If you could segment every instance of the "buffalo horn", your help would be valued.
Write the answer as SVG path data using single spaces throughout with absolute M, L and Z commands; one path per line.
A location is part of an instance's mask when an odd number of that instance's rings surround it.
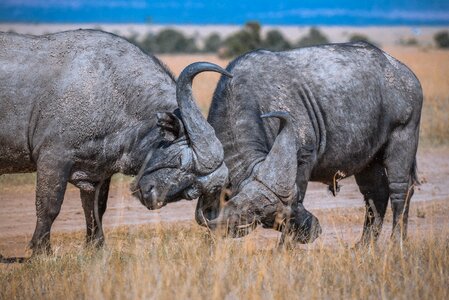
M 181 112 L 182 120 L 187 131 L 190 142 L 196 157 L 195 162 L 196 170 L 202 175 L 211 173 L 221 165 L 224 159 L 223 148 L 220 142 L 217 138 L 214 130 L 201 113 L 194 101 L 192 91 L 192 82 L 194 77 L 198 74 L 205 71 L 213 71 L 232 77 L 230 73 L 217 65 L 205 62 L 196 62 L 188 66 L 183 70 L 178 79 L 176 92 L 177 102 Z

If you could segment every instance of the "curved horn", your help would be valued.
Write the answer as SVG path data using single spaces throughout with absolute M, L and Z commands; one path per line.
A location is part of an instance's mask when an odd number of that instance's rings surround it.
M 280 119 L 279 133 L 269 153 L 258 169 L 256 175 L 257 179 L 260 181 L 278 196 L 281 197 L 290 197 L 296 181 L 297 165 L 297 147 L 296 138 L 291 120 L 290 114 L 286 112 L 277 112 L 273 112 L 262 115 L 261 118 L 270 118 L 274 117 Z
M 177 81 L 176 94 L 178 106 L 179 106 L 183 122 L 188 134 L 193 150 L 196 155 L 195 164 L 196 170 L 201 174 L 206 174 L 210 173 L 219 167 L 222 163 L 224 158 L 222 145 L 215 135 L 215 131 L 203 116 L 194 101 L 192 93 L 192 82 L 194 77 L 198 74 L 205 71 L 212 71 L 220 73 L 229 77 L 233 77 L 230 73 L 217 65 L 205 62 L 196 62 L 186 67 L 180 75 Z

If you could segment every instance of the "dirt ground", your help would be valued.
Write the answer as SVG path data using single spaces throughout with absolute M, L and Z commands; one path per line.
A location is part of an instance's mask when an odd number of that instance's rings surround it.
M 419 174 L 422 184 L 416 189 L 411 206 L 409 225 L 410 234 L 427 234 L 433 231 L 449 228 L 449 146 L 432 147 L 427 146 L 419 149 L 418 158 Z M 306 196 L 305 206 L 319 217 L 323 230 L 323 234 L 315 243 L 331 245 L 340 242 L 351 244 L 355 242 L 360 235 L 364 218 L 364 208 L 362 198 L 352 177 L 340 182 L 342 187 L 340 192 L 335 198 L 327 190 L 327 186 L 317 183 L 310 183 Z M 34 186 L 30 184 L 18 185 L 10 185 L 3 183 L 0 186 L 0 253 L 6 256 L 22 256 L 27 254 L 27 243 L 31 238 L 36 221 L 34 201 Z M 107 234 L 111 229 L 124 225 L 145 224 L 184 223 L 188 226 L 194 226 L 194 212 L 196 201 L 186 201 L 170 204 L 160 210 L 149 211 L 130 195 L 128 184 L 129 178 L 118 177 L 112 185 L 107 210 L 104 217 L 104 225 Z M 72 186 L 68 187 L 61 212 L 51 229 L 53 233 L 63 233 L 84 231 L 85 223 L 78 190 Z M 260 228 L 246 238 L 258 240 L 261 245 L 275 244 L 279 236 L 277 232 Z M 386 239 L 391 231 L 391 212 L 386 217 L 382 238 Z

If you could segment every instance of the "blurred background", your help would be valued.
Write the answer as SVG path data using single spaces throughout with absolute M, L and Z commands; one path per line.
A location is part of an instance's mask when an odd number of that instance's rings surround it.
M 449 47 L 447 32 L 449 24 L 449 1 L 441 0 L 392 0 L 369 0 L 365 1 L 349 0 L 308 0 L 298 1 L 286 0 L 274 1 L 264 0 L 216 1 L 194 0 L 188 1 L 174 0 L 160 1 L 138 0 L 3 0 L 0 3 L 0 30 L 34 34 L 45 34 L 57 31 L 81 28 L 89 28 L 100 29 L 124 36 L 147 51 L 155 53 L 218 53 L 224 57 L 230 57 L 255 48 L 267 48 L 275 50 L 284 50 L 289 48 L 329 42 L 343 42 L 357 40 L 367 40 L 379 46 L 392 46 Z

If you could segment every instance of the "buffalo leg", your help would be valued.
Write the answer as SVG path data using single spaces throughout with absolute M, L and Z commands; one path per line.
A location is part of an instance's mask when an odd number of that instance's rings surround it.
M 383 220 L 385 215 L 389 197 L 388 180 L 385 170 L 382 164 L 375 162 L 359 173 L 354 176 L 359 187 L 360 192 L 363 194 L 366 208 L 365 218 L 362 236 L 360 240 L 357 244 L 360 245 L 364 245 L 369 244 L 370 241 L 376 241 L 382 229 Z
M 95 218 L 94 208 L 95 202 L 95 191 L 87 191 L 81 190 L 80 194 L 86 222 L 86 245 L 94 245 L 99 247 L 104 244 L 104 236 L 102 228 L 102 218 L 106 209 L 110 183 L 110 177 L 104 181 L 98 186 L 95 188 L 99 189 L 98 198 L 98 211 L 100 222 L 98 225 Z
M 32 239 L 30 243 L 30 247 L 33 251 L 33 255 L 44 253 L 51 253 L 50 236 L 51 226 L 58 215 L 60 211 L 63 200 L 68 178 L 70 174 L 71 167 L 71 163 L 60 161 L 56 158 L 47 156 L 48 159 L 40 159 L 37 164 L 36 204 L 36 212 L 37 218 L 36 227 Z
M 296 198 L 294 200 L 291 204 L 291 212 L 284 228 L 281 227 L 282 230 L 281 243 L 283 243 L 286 235 L 290 235 L 294 240 L 300 243 L 311 243 L 321 234 L 322 230 L 318 219 L 313 214 L 306 210 L 303 204 L 305 194 L 310 176 L 312 162 L 303 162 L 298 167 L 296 184 L 297 190 Z
M 408 213 L 410 200 L 413 194 L 412 175 L 414 171 L 418 136 L 418 129 L 408 130 L 407 127 L 393 132 L 388 145 L 386 149 L 384 163 L 387 170 L 391 203 L 393 215 L 393 225 L 392 238 L 401 241 L 406 238 L 407 232 Z

